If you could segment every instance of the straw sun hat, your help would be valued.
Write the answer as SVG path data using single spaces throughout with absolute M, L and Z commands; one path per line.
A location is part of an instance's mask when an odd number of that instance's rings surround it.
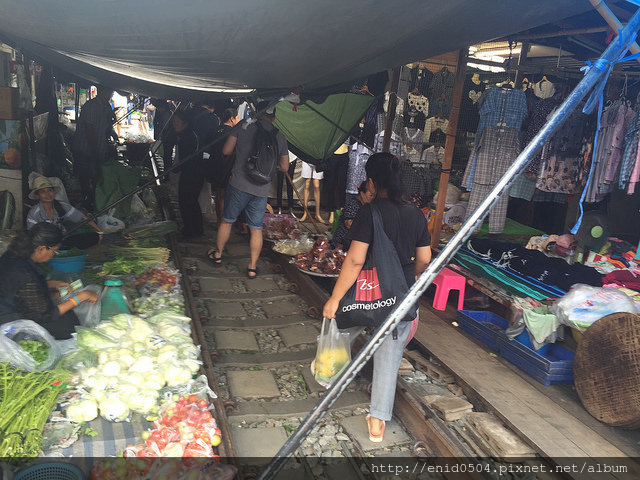
M 39 198 L 37 194 L 38 191 L 45 188 L 54 188 L 54 193 L 58 193 L 60 189 L 58 186 L 54 186 L 48 178 L 43 176 L 39 176 L 33 179 L 31 187 L 31 191 L 28 196 L 31 200 L 38 200 Z

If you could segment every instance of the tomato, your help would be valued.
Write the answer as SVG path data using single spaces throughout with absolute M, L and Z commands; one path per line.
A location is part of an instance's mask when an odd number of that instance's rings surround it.
M 154 451 L 154 450 L 148 447 L 141 449 L 138 453 L 138 457 L 148 458 L 151 457 L 157 457 L 157 455 Z
M 199 400 L 198 399 L 197 395 L 193 394 L 192 394 L 188 396 L 188 399 L 189 403 L 195 403 Z
M 210 412 L 208 411 L 204 411 L 202 414 L 202 418 L 204 422 L 207 422 L 211 420 L 212 418 L 212 416 Z
M 199 401 L 198 400 L 197 406 L 202 409 L 206 409 L 209 407 L 209 403 L 205 400 L 204 399 Z

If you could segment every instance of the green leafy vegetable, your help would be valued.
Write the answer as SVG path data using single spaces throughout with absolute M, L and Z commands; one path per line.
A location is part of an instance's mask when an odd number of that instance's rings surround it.
M 34 360 L 40 364 L 45 361 L 48 357 L 50 346 L 48 343 L 43 343 L 38 341 L 30 340 L 21 340 L 16 342 L 28 353 L 32 356 Z
M 138 260 L 130 260 L 119 258 L 111 262 L 105 262 L 103 266 L 102 273 L 106 275 L 121 275 L 128 274 L 132 273 L 136 275 L 140 274 L 145 268 L 145 263 Z
M 74 257 L 83 256 L 84 252 L 76 247 L 74 247 L 70 249 L 65 251 L 60 251 L 57 255 L 58 258 Z

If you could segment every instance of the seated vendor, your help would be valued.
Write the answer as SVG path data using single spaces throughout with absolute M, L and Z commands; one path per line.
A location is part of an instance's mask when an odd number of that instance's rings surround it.
M 335 249 L 342 245 L 345 237 L 349 230 L 361 206 L 372 201 L 375 197 L 374 194 L 366 191 L 366 186 L 363 182 L 358 188 L 358 195 L 354 197 L 348 198 L 340 216 L 338 226 L 330 243 L 332 249 Z
M 56 200 L 54 195 L 58 192 L 59 188 L 54 186 L 48 178 L 43 176 L 39 176 L 34 179 L 32 183 L 32 189 L 28 197 L 34 200 L 39 200 L 38 204 L 34 205 L 30 210 L 27 217 L 27 229 L 31 229 L 35 225 L 40 222 L 47 222 L 56 225 L 61 229 L 63 233 L 66 232 L 64 224 L 66 222 L 78 223 L 87 219 L 84 214 L 68 203 Z M 98 244 L 103 233 L 95 222 L 91 221 L 87 224 L 95 230 L 95 232 L 78 233 L 65 238 L 61 248 L 64 250 L 74 247 L 82 249 Z
M 0 323 L 23 319 L 32 320 L 46 328 L 55 339 L 68 339 L 75 330 L 75 326 L 79 324 L 78 318 L 72 310 L 84 301 L 95 303 L 99 296 L 94 292 L 85 290 L 56 306 L 53 299 L 59 295 L 57 291 L 52 295 L 51 290 L 70 286 L 67 282 L 52 280 L 47 281 L 36 265 L 50 260 L 56 253 L 62 242 L 62 231 L 52 223 L 42 222 L 33 226 L 30 230 L 18 233 L 0 259 Z

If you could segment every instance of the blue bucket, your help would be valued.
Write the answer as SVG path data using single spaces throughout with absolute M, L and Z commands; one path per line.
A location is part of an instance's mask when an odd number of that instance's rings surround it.
M 63 272 L 74 273 L 81 273 L 84 267 L 86 262 L 86 258 L 88 254 L 85 250 L 82 255 L 70 257 L 52 257 L 47 263 L 52 269 Z M 63 253 L 67 251 L 59 251 Z

